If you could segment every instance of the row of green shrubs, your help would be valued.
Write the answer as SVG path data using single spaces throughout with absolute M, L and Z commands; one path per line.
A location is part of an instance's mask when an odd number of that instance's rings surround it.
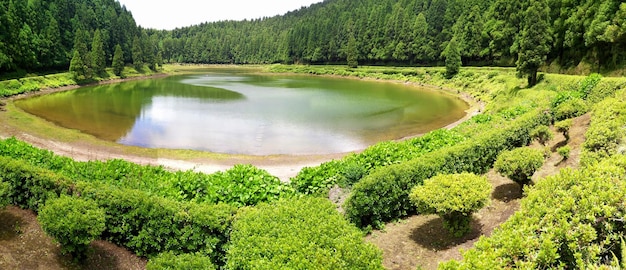
M 376 248 L 363 242 L 363 233 L 342 217 L 328 199 L 307 197 L 282 199 L 276 202 L 262 204 L 256 207 L 237 208 L 231 205 L 188 202 L 180 202 L 138 190 L 115 186 L 107 183 L 74 181 L 49 170 L 40 168 L 24 161 L 0 156 L 0 185 L 2 198 L 11 204 L 41 212 L 39 219 L 47 233 L 56 238 L 63 246 L 62 250 L 76 256 L 81 256 L 91 238 L 97 236 L 127 248 L 138 255 L 151 258 L 148 269 L 215 269 L 225 265 L 226 269 L 256 269 L 261 265 L 270 269 L 278 269 L 290 264 L 293 268 L 312 269 L 324 269 L 328 266 L 334 269 L 382 269 L 382 255 Z M 102 218 L 85 220 L 82 214 L 75 213 L 73 209 L 92 214 L 103 213 Z
M 618 155 L 599 163 L 577 171 L 569 169 L 562 170 L 558 175 L 545 178 L 529 189 L 526 196 L 521 203 L 521 209 L 506 222 L 493 232 L 491 236 L 482 238 L 476 243 L 474 248 L 464 253 L 462 261 L 451 261 L 440 265 L 439 269 L 508 269 L 512 268 L 529 269 L 594 269 L 602 265 L 612 265 L 619 270 L 619 261 L 626 259 L 620 255 L 626 251 L 620 243 L 625 235 L 626 225 L 624 221 L 626 213 L 626 156 Z
M 78 162 L 66 157 L 62 157 L 54 154 L 50 151 L 39 149 L 14 138 L 0 140 L 0 156 L 6 156 L 25 161 L 29 164 L 48 169 L 75 181 L 79 181 L 108 184 L 122 188 L 134 189 L 180 201 L 188 201 L 212 203 L 227 203 L 235 206 L 254 205 L 261 202 L 274 201 L 280 198 L 293 196 L 296 191 L 287 184 L 283 183 L 276 177 L 271 175 L 267 172 L 250 165 L 237 165 L 227 171 L 207 174 L 190 171 L 169 171 L 160 166 L 145 166 L 121 160 Z
M 400 164 L 384 167 L 375 171 L 356 184 L 353 188 L 351 194 L 345 203 L 346 215 L 348 219 L 361 228 L 381 228 L 385 222 L 397 219 L 415 213 L 415 209 L 411 204 L 409 198 L 409 192 L 413 187 L 421 184 L 424 180 L 439 174 L 448 174 L 466 172 L 470 172 L 478 174 L 486 173 L 492 166 L 498 155 L 501 151 L 526 145 L 531 141 L 530 132 L 537 126 L 549 123 L 552 117 L 537 108 L 501 126 L 458 144 Z
M 350 186 L 359 181 L 374 170 L 378 168 L 407 161 L 442 148 L 450 146 L 465 140 L 465 137 L 457 132 L 443 129 L 430 132 L 423 136 L 400 142 L 389 141 L 378 143 L 364 150 L 363 152 L 349 155 L 340 160 L 335 160 L 323 163 L 320 166 L 303 168 L 296 176 L 291 179 L 291 184 L 299 193 L 306 194 L 316 194 L 325 195 L 330 188 L 336 184 L 343 186 Z
M 105 184 L 78 182 L 72 181 L 55 173 L 21 161 L 5 157 L 0 157 L 0 182 L 9 184 L 8 199 L 10 204 L 38 212 L 49 200 L 58 198 L 62 195 L 73 195 L 93 201 L 105 211 L 107 225 L 101 237 L 126 248 L 141 256 L 153 256 L 165 251 L 174 251 L 178 253 L 200 252 L 206 256 L 210 256 L 216 262 L 223 260 L 224 246 L 229 239 L 230 227 L 236 208 L 226 204 L 200 204 L 188 202 L 178 202 L 136 190 L 117 187 Z
M 592 121 L 585 135 L 586 139 L 581 154 L 581 162 L 583 166 L 587 166 L 595 164 L 605 158 L 624 151 L 619 148 L 623 146 L 624 139 L 626 136 L 626 100 L 625 102 L 626 92 L 620 92 L 614 97 L 608 98 L 599 103 L 597 103 L 592 112 Z

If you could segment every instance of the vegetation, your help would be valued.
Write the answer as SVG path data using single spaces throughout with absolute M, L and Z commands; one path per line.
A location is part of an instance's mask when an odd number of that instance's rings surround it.
M 588 269 L 611 264 L 615 254 L 620 254 L 620 240 L 623 235 L 623 205 L 626 191 L 624 178 L 626 161 L 624 156 L 616 156 L 597 165 L 578 171 L 567 169 L 561 171 L 558 175 L 545 178 L 527 191 L 527 197 L 522 200 L 521 209 L 489 237 L 482 238 L 476 243 L 474 248 L 465 252 L 461 262 L 453 261 L 440 265 L 440 269 L 502 269 L 520 267 L 531 269 L 549 269 L 556 268 L 579 269 L 583 268 Z
M 439 175 L 431 178 L 424 181 L 423 185 L 413 188 L 410 194 L 410 199 L 417 207 L 419 213 L 428 214 L 436 214 L 443 218 L 444 227 L 458 238 L 467 233 L 471 230 L 470 223 L 472 213 L 477 211 L 489 204 L 492 187 L 485 177 L 483 177 L 468 173 L 445 175 Z
M 457 42 L 456 38 L 452 38 L 452 39 L 448 44 L 446 48 L 443 53 L 445 57 L 446 75 L 449 79 L 458 73 L 462 64 L 461 54 Z
M 85 258 L 88 246 L 90 242 L 98 238 L 105 229 L 105 214 L 104 210 L 99 208 L 95 202 L 67 196 L 62 197 L 48 201 L 44 207 L 40 211 L 37 219 L 45 232 L 61 244 L 61 253 L 72 255 L 75 259 L 80 260 Z
M 540 144 L 545 146 L 547 142 L 553 138 L 553 135 L 548 126 L 543 125 L 538 127 L 531 131 L 531 138 L 536 139 Z
M 353 226 L 337 212 L 334 205 L 327 199 L 306 197 L 295 199 L 285 200 L 270 204 L 261 204 L 254 208 L 242 209 L 237 215 L 233 224 L 231 236 L 231 243 L 227 252 L 227 269 L 378 269 L 382 269 L 382 253 L 371 245 L 363 242 L 363 233 Z
M 494 167 L 497 172 L 509 178 L 519 184 L 521 189 L 522 189 L 531 182 L 531 178 L 537 169 L 538 169 L 544 164 L 544 154 L 542 150 L 523 147 L 504 152 L 500 154 L 495 162 Z
M 558 132 L 561 132 L 566 140 L 567 141 L 569 141 L 570 137 L 569 135 L 569 131 L 573 123 L 572 119 L 567 119 L 558 122 L 554 124 L 555 127 Z
M 571 147 L 569 146 L 565 146 L 557 148 L 557 153 L 562 156 L 563 160 L 565 160 L 569 159 L 571 151 Z
M 164 252 L 149 261 L 145 269 L 152 270 L 161 270 L 165 269 L 172 270 L 214 270 L 219 269 L 212 263 L 211 259 L 202 254 L 198 253 L 180 254 L 178 255 L 172 252 Z

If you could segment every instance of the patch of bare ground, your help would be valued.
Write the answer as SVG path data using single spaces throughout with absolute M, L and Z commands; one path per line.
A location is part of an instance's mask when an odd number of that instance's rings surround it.
M 74 262 L 70 256 L 61 255 L 59 245 L 43 232 L 36 219 L 36 215 L 31 210 L 23 210 L 17 207 L 10 206 L 0 211 L 0 269 L 41 269 L 52 270 L 63 269 L 72 270 L 95 269 L 109 269 L 113 270 L 122 269 L 132 270 L 145 268 L 147 261 L 137 256 L 125 249 L 105 241 L 95 241 L 90 245 L 91 249 L 85 261 L 81 263 Z
M 504 222 L 519 209 L 522 196 L 519 185 L 491 170 L 485 175 L 493 186 L 491 204 L 474 215 L 471 223 L 472 229 L 470 233 L 462 238 L 456 238 L 449 234 L 443 227 L 441 218 L 435 215 L 416 215 L 394 223 L 388 224 L 383 231 L 376 231 L 366 237 L 366 241 L 370 242 L 379 247 L 383 252 L 383 264 L 388 269 L 415 269 L 419 266 L 423 269 L 437 269 L 438 264 L 452 259 L 462 259 L 461 250 L 471 249 L 480 236 L 489 236 L 498 226 Z M 553 152 L 547 159 L 543 167 L 538 170 L 533 177 L 533 181 L 539 181 L 544 177 L 556 174 L 563 168 L 579 168 L 581 146 L 584 141 L 584 135 L 590 123 L 590 115 L 588 114 L 574 119 L 570 132 L 570 140 L 566 141 L 562 134 L 558 133 L 552 129 L 555 136 L 547 145 Z M 557 148 L 568 144 L 572 149 L 570 159 L 564 160 L 555 152 Z M 544 148 L 544 146 L 534 143 L 530 147 Z

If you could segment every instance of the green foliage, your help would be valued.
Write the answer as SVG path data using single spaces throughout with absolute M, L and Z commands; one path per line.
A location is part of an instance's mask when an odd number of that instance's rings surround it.
M 519 184 L 522 189 L 531 182 L 531 178 L 535 171 L 543 165 L 544 161 L 544 154 L 542 150 L 525 147 L 502 152 L 494 163 L 494 167 L 497 172 L 509 178 Z
M 483 237 L 475 244 L 474 248 L 463 253 L 463 261 L 453 261 L 440 265 L 440 269 L 508 269 L 513 268 L 536 269 L 588 269 L 589 265 L 599 266 L 610 261 L 612 254 L 618 254 L 624 226 L 623 221 L 626 192 L 625 177 L 626 160 L 622 155 L 579 171 L 567 169 L 561 171 L 558 175 L 547 177 L 528 190 L 527 195 L 521 202 L 521 209 L 489 237 Z
M 548 126 L 544 125 L 540 126 L 539 126 L 531 131 L 531 135 L 530 133 L 531 138 L 537 140 L 540 144 L 545 146 L 547 142 L 551 140 L 553 137 L 553 135 Z
M 455 76 L 459 71 L 462 64 L 461 54 L 457 42 L 456 38 L 452 38 L 449 42 L 443 53 L 445 58 L 446 74 L 448 78 Z
M 74 78 L 74 79 L 79 80 L 85 79 L 87 73 L 86 69 L 85 64 L 78 50 L 75 50 L 70 64 L 70 70 L 69 68 L 70 74 L 71 72 Z
M 178 255 L 172 252 L 165 252 L 160 254 L 154 258 L 150 259 L 146 267 L 147 270 L 214 270 L 218 269 L 213 263 L 210 258 L 203 254 L 198 253 L 186 254 L 180 254 Z
M 144 55 L 143 49 L 141 41 L 138 36 L 135 36 L 132 43 L 132 56 L 134 68 L 139 72 L 141 73 L 142 69 L 143 69 L 144 61 L 143 57 Z
M 102 35 L 100 30 L 98 28 L 94 34 L 92 43 L 91 56 L 91 62 L 90 64 L 94 74 L 99 75 L 103 74 L 105 72 L 106 64 L 106 57 Z
M 409 199 L 409 190 L 420 184 L 425 180 L 439 174 L 451 174 L 465 172 L 470 172 L 478 174 L 485 173 L 491 168 L 496 158 L 501 151 L 528 144 L 530 140 L 529 132 L 538 125 L 547 123 L 546 115 L 538 110 L 534 110 L 501 127 L 490 129 L 479 135 L 450 147 L 441 149 L 406 162 L 377 169 L 354 186 L 351 194 L 346 201 L 344 207 L 348 219 L 361 228 L 373 227 L 378 228 L 382 227 L 383 222 L 390 221 L 416 212 Z
M 613 98 L 608 98 L 596 105 L 592 113 L 592 121 L 585 135 L 585 140 L 581 154 L 581 163 L 585 166 L 591 165 L 598 162 L 603 159 L 616 154 L 626 135 L 624 128 L 626 124 L 626 102 L 623 101 L 623 93 Z
M 550 44 L 552 40 L 550 23 L 550 8 L 545 0 L 531 0 L 530 5 L 524 13 L 524 18 L 522 22 L 522 26 L 521 33 L 518 37 L 519 51 L 517 62 L 516 61 L 518 76 L 527 76 L 528 80 L 528 85 L 532 87 L 537 83 L 537 71 L 545 61 L 550 50 Z
M 113 67 L 114 74 L 121 77 L 123 75 L 124 65 L 124 54 L 122 49 L 120 45 L 118 43 L 115 47 L 115 48 L 112 67 Z
M 321 164 L 320 166 L 312 168 L 305 168 L 299 172 L 297 176 L 291 179 L 291 184 L 298 192 L 306 194 L 326 194 L 329 189 L 336 184 L 344 186 L 350 186 L 356 183 L 376 169 L 410 160 L 431 152 L 457 144 L 466 138 L 457 132 L 443 129 L 439 129 L 431 132 L 423 136 L 411 139 L 401 142 L 381 142 L 369 147 L 359 154 L 350 155 L 341 160 L 335 160 Z
M 558 105 L 554 110 L 554 115 L 556 120 L 558 121 L 576 117 L 583 115 L 589 111 L 588 107 L 585 101 L 579 98 L 571 98 Z
M 273 201 L 279 198 L 292 196 L 294 191 L 289 184 L 281 183 L 280 180 L 264 171 L 249 165 L 238 165 L 225 172 L 220 172 L 208 175 L 191 171 L 180 172 L 169 172 L 162 167 L 144 166 L 121 160 L 77 162 L 68 158 L 57 156 L 49 151 L 39 149 L 12 138 L 5 140 L 0 140 L 0 155 L 8 156 L 25 161 L 29 164 L 54 171 L 67 178 L 78 181 L 109 184 L 125 188 L 136 189 L 180 201 L 191 201 L 213 203 L 218 203 L 222 202 L 237 206 L 250 205 L 266 201 Z
M 567 141 L 569 141 L 570 137 L 569 135 L 569 131 L 573 124 L 573 120 L 571 119 L 567 119 L 555 123 L 554 125 L 557 131 L 562 133 L 566 140 Z
M 355 35 L 351 35 L 348 41 L 347 50 L 347 65 L 351 68 L 357 68 L 358 66 L 358 50 L 356 40 L 354 36 Z
M 4 183 L 3 188 L 10 204 L 16 205 L 27 209 L 31 209 L 37 212 L 43 206 L 45 202 L 51 199 L 57 198 L 62 194 L 68 194 L 72 187 L 72 183 L 66 179 L 46 170 L 40 168 L 35 165 L 30 165 L 23 161 L 11 159 L 0 155 L 0 182 Z
M 289 199 L 270 204 L 262 204 L 252 208 L 244 208 L 238 213 L 232 228 L 231 242 L 227 252 L 227 269 L 383 269 L 381 252 L 372 245 L 364 242 L 362 232 L 349 223 L 336 211 L 335 207 L 328 199 L 305 197 L 297 199 Z
M 98 208 L 97 204 L 91 201 L 69 196 L 62 196 L 59 198 L 48 201 L 40 211 L 37 219 L 45 232 L 61 244 L 61 252 L 64 254 L 70 254 L 77 260 L 85 259 L 88 245 L 99 236 L 105 229 L 105 215 L 104 210 Z
M 565 146 L 557 148 L 557 153 L 563 157 L 563 160 L 565 160 L 569 159 L 571 151 L 571 147 L 569 146 Z
M 471 214 L 481 209 L 485 206 L 489 204 L 492 187 L 485 177 L 478 176 L 470 173 L 461 173 L 463 174 L 439 175 L 431 178 L 424 181 L 423 185 L 419 185 L 412 189 L 409 198 L 416 205 L 418 213 L 431 214 L 436 214 L 443 218 L 444 227 L 457 237 L 461 237 L 470 231 L 469 223 L 471 218 Z
M 583 99 L 587 99 L 587 98 L 602 79 L 602 75 L 596 73 L 592 73 L 583 80 L 580 83 L 579 89 L 578 91 Z

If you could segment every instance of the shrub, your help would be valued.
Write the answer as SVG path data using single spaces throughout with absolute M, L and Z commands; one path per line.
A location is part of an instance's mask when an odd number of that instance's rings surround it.
M 38 214 L 38 220 L 45 232 L 61 244 L 61 252 L 64 254 L 69 254 L 77 260 L 81 260 L 85 258 L 87 249 L 90 242 L 98 238 L 105 229 L 105 214 L 104 210 L 99 208 L 95 202 L 68 196 L 62 196 L 62 197 L 48 201 Z
M 564 147 L 560 147 L 557 149 L 557 153 L 563 157 L 563 160 L 567 160 L 570 156 L 571 148 L 570 146 L 562 146 Z
M 626 135 L 626 129 L 623 128 L 626 124 L 626 102 L 622 101 L 623 96 L 616 98 L 608 98 L 596 105 L 592 113 L 592 118 L 591 123 L 585 135 L 585 141 L 582 148 L 581 155 L 581 165 L 586 166 L 591 165 L 600 161 L 617 153 L 620 145 Z
M 336 207 L 328 199 L 309 197 L 294 199 L 287 199 L 275 203 L 261 204 L 256 207 L 242 209 L 238 214 L 232 227 L 231 240 L 227 253 L 227 269 L 383 269 L 381 252 L 371 244 L 364 242 L 362 232 L 349 223 L 336 211 Z
M 567 141 L 569 141 L 570 137 L 569 136 L 569 131 L 573 124 L 573 120 L 571 119 L 567 119 L 565 120 L 560 121 L 556 123 L 555 122 L 555 127 L 557 130 L 557 131 L 562 133 L 566 140 Z
M 178 255 L 172 252 L 166 252 L 160 254 L 154 258 L 150 259 L 146 267 L 147 270 L 216 270 L 217 268 L 212 262 L 210 258 L 205 255 L 198 253 L 180 254 Z
M 424 181 L 423 185 L 413 188 L 410 195 L 411 201 L 416 205 L 418 212 L 428 214 L 436 214 L 442 217 L 444 226 L 451 233 L 458 237 L 462 236 L 471 230 L 470 225 L 471 214 L 486 206 L 490 201 L 490 196 L 492 188 L 490 184 L 485 177 L 481 177 L 470 173 L 461 173 L 463 174 L 439 175 Z
M 350 195 L 344 205 L 347 218 L 359 227 L 366 229 L 370 227 L 381 228 L 384 222 L 400 218 L 416 212 L 415 208 L 409 200 L 409 191 L 427 179 L 439 174 L 449 174 L 467 172 L 479 174 L 486 173 L 492 166 L 499 153 L 504 150 L 527 145 L 530 141 L 529 132 L 538 125 L 548 123 L 548 118 L 539 110 L 534 110 L 496 129 L 492 129 L 477 136 L 470 140 L 466 140 L 451 147 L 444 148 L 400 164 L 392 165 L 377 169 L 354 186 Z
M 541 150 L 525 147 L 507 151 L 505 151 L 499 155 L 494 165 L 495 170 L 499 173 L 509 178 L 519 184 L 522 189 L 531 182 L 531 178 L 535 171 L 543 165 L 544 161 L 544 152 Z
M 545 146 L 547 142 L 553 138 L 553 135 L 548 126 L 542 125 L 541 125 L 531 131 L 531 135 L 530 133 L 531 138 L 536 139 L 540 144 Z
M 616 156 L 597 165 L 577 171 L 565 169 L 558 174 L 544 179 L 528 190 L 526 198 L 521 199 L 521 209 L 514 215 L 489 237 L 483 237 L 475 244 L 473 249 L 463 252 L 463 261 L 453 261 L 440 265 L 439 269 L 512 269 L 516 268 L 531 269 L 597 269 L 589 265 L 610 264 L 614 254 L 620 254 L 620 244 L 624 231 L 624 207 L 626 195 L 626 156 Z
M 558 121 L 571 118 L 577 117 L 587 113 L 589 109 L 587 105 L 583 99 L 579 98 L 572 98 L 562 103 L 555 108 L 554 109 L 554 115 L 556 120 Z

